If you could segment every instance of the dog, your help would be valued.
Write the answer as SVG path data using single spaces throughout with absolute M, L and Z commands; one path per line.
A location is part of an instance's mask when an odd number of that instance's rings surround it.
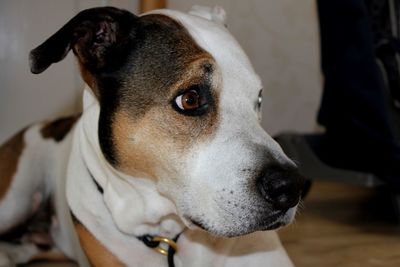
M 295 165 L 284 153 L 280 147 L 260 126 L 262 84 L 242 49 L 225 27 L 225 11 L 221 8 L 194 8 L 189 14 L 170 10 L 157 10 L 139 16 L 110 6 L 83 10 L 30 54 L 31 71 L 36 74 L 43 72 L 53 63 L 60 62 L 71 49 L 75 55 L 85 84 L 82 114 L 53 121 L 34 124 L 21 131 L 0 147 L 0 266 L 10 266 L 39 259 L 52 260 L 73 259 L 83 266 L 293 266 L 274 230 L 291 222 L 295 215 L 304 182 Z

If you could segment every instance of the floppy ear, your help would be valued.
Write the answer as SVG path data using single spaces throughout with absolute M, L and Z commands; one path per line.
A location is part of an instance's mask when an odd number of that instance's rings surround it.
M 89 9 L 82 11 L 42 44 L 30 52 L 30 64 L 31 72 L 37 74 L 42 72 L 48 68 L 51 64 L 61 61 L 68 53 L 72 48 L 80 63 L 88 70 L 92 72 L 113 69 L 122 59 L 123 53 L 133 42 L 138 17 L 127 11 L 111 7 L 101 7 Z

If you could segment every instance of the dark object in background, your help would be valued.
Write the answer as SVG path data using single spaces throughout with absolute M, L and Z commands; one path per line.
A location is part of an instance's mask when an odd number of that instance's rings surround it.
M 286 153 L 298 162 L 304 175 L 312 179 L 325 179 L 372 187 L 385 185 L 393 194 L 393 198 L 397 208 L 397 213 L 400 221 L 400 72 L 400 17 L 399 1 L 391 0 L 318 0 L 318 7 L 321 39 L 322 67 L 325 80 L 323 95 L 317 121 L 326 128 L 325 134 L 317 135 L 283 134 L 276 137 Z
M 396 108 L 400 110 L 400 53 L 400 4 L 398 0 L 365 0 L 369 18 L 377 62 L 382 71 L 386 89 L 388 89 L 391 97 L 390 100 L 391 104 Z
M 388 77 L 387 73 L 398 73 L 397 66 L 390 59 L 397 60 L 394 55 L 383 53 L 381 43 L 389 39 L 389 31 L 383 31 L 377 24 L 374 34 L 371 29 L 371 18 L 368 13 L 364 0 L 341 0 L 329 1 L 323 0 L 318 2 L 321 34 L 322 68 L 325 79 L 324 91 L 317 122 L 326 127 L 326 132 L 316 150 L 317 155 L 325 162 L 335 167 L 350 169 L 373 173 L 387 182 L 400 189 L 400 135 L 396 137 L 396 132 L 395 128 L 400 126 L 392 123 L 392 111 L 390 106 L 394 103 L 393 95 L 388 92 L 398 92 L 400 87 L 393 84 L 394 88 L 387 88 L 384 77 Z M 375 20 L 384 22 L 390 19 L 390 13 L 388 9 L 382 9 L 379 15 L 375 14 Z M 385 62 L 376 59 L 375 48 L 382 53 L 381 58 L 386 58 Z M 370 0 L 369 7 L 375 1 Z M 384 62 L 382 65 L 376 62 Z M 396 75 L 392 75 L 394 81 Z

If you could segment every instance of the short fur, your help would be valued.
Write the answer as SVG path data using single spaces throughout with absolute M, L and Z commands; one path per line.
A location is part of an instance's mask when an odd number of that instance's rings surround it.
M 269 231 L 292 222 L 301 193 L 303 180 L 293 162 L 285 156 L 280 147 L 259 125 L 261 82 L 241 48 L 225 28 L 225 12 L 220 8 L 208 9 L 196 8 L 191 15 L 169 10 L 160 10 L 138 17 L 127 11 L 109 7 L 83 10 L 46 41 L 31 52 L 30 61 L 32 73 L 41 73 L 52 64 L 62 60 L 71 49 L 77 58 L 82 76 L 87 85 L 84 91 L 83 112 L 81 116 L 32 125 L 14 137 L 0 148 L 0 232 L 8 243 L 0 243 L 0 263 L 25 263 L 40 257 L 57 258 L 61 253 L 85 266 L 72 231 L 76 231 L 81 245 L 92 266 L 167 266 L 166 258 L 145 246 L 137 237 L 147 234 L 173 238 L 180 234 L 178 242 L 179 251 L 175 256 L 176 266 L 292 266 L 275 232 Z M 20 228 L 17 235 L 10 235 L 10 231 L 24 222 L 29 222 L 28 226 Z M 199 101 L 184 98 L 188 93 Z M 43 225 L 32 232 L 31 225 Z M 186 109 L 182 107 L 181 99 L 186 99 Z M 74 216 L 74 226 L 69 215 Z

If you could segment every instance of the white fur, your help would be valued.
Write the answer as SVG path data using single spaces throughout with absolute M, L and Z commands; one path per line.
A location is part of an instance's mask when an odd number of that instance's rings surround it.
M 84 92 L 84 112 L 81 119 L 75 128 L 74 138 L 67 175 L 67 196 L 68 202 L 74 214 L 109 250 L 128 266 L 159 266 L 163 266 L 167 263 L 164 257 L 146 247 L 135 237 L 145 234 L 159 234 L 164 236 L 173 237 L 183 229 L 178 220 L 168 216 L 176 213 L 174 206 L 166 199 L 156 192 L 154 185 L 144 179 L 128 177 L 112 168 L 106 161 L 100 150 L 97 135 L 97 124 L 99 112 L 99 104 L 87 87 Z M 104 190 L 104 195 L 100 194 L 94 183 L 90 172 Z
M 71 134 L 67 135 L 61 142 L 57 142 L 52 139 L 43 139 L 42 135 L 40 131 L 44 124 L 37 124 L 28 128 L 24 134 L 23 139 L 25 144 L 24 149 L 19 159 L 16 174 L 13 176 L 11 185 L 5 196 L 0 203 L 0 232 L 3 232 L 18 223 L 23 222 L 35 212 L 42 201 L 46 201 L 51 195 L 56 213 L 51 225 L 51 235 L 57 247 L 68 257 L 84 261 L 75 235 L 68 224 L 70 220 L 69 210 L 66 205 L 65 188 L 65 175 L 71 144 Z M 36 254 L 38 250 L 34 245 L 30 246 L 11 246 L 3 244 L 0 249 L 4 254 L 4 249 L 9 254 L 14 251 L 13 255 L 8 255 L 14 262 L 19 263 L 27 262 L 30 258 Z
M 253 206 L 251 196 L 243 190 L 251 177 L 239 173 L 239 169 L 252 168 L 259 159 L 256 149 L 261 148 L 267 149 L 272 161 L 295 165 L 285 154 L 280 147 L 261 127 L 259 123 L 258 111 L 255 107 L 258 101 L 259 92 L 262 88 L 261 81 L 254 71 L 249 60 L 237 42 L 223 26 L 197 16 L 193 16 L 170 10 L 158 11 L 173 18 L 184 25 L 199 46 L 211 54 L 216 61 L 222 77 L 222 82 L 220 86 L 219 126 L 214 138 L 206 143 L 201 143 L 193 147 L 187 158 L 185 177 L 181 179 L 184 183 L 177 187 L 164 178 L 159 185 L 160 191 L 169 196 L 179 205 L 181 214 L 192 214 L 192 217 L 211 217 L 212 225 L 228 225 L 231 220 L 240 221 L 236 216 L 231 216 L 231 212 L 241 213 L 240 207 L 234 208 L 225 206 L 227 201 L 241 203 L 247 207 Z M 228 196 L 220 201 L 222 190 L 234 192 L 234 196 Z M 294 216 L 283 216 L 283 221 L 289 222 Z M 245 222 L 232 222 L 232 228 L 236 227 Z M 186 189 L 185 193 L 180 192 L 182 187 Z M 289 210 L 287 214 L 293 214 L 293 210 Z
M 99 150 L 96 125 L 88 124 L 89 129 L 84 130 L 85 120 L 93 122 L 99 111 L 98 103 L 87 87 L 84 94 L 85 111 L 82 119 L 76 126 L 68 170 L 67 191 L 68 202 L 73 212 L 86 227 L 115 255 L 128 266 L 167 266 L 166 258 L 143 245 L 134 235 L 144 234 L 140 231 L 144 227 L 148 233 L 163 235 L 171 238 L 182 231 L 182 227 L 177 227 L 175 223 L 169 224 L 162 220 L 163 216 L 159 217 L 159 226 L 154 222 L 154 218 L 149 219 L 143 214 L 163 214 L 162 205 L 156 200 L 146 199 L 155 205 L 149 206 L 143 203 L 144 199 L 135 186 L 135 178 L 130 177 L 131 183 L 124 181 L 124 175 L 113 170 L 105 161 L 101 153 L 95 155 L 91 154 L 82 155 L 83 151 L 90 153 L 87 146 L 93 145 L 92 149 Z M 195 266 L 243 266 L 248 263 L 252 266 L 275 266 L 286 267 L 293 266 L 274 231 L 258 232 L 245 236 L 227 239 L 213 236 L 203 231 L 196 230 L 185 230 L 178 240 L 179 251 L 175 257 L 176 267 Z M 98 191 L 86 167 L 88 166 L 96 180 L 105 189 L 104 198 Z M 120 201 L 122 206 L 126 207 L 125 214 L 113 213 L 113 209 L 119 209 L 112 204 Z M 118 219 L 125 223 L 131 222 L 131 227 L 119 228 Z M 126 187 L 118 192 L 112 188 L 120 182 Z M 176 210 L 166 210 L 165 218 L 171 215 L 175 218 Z M 91 139 L 85 135 L 92 132 Z M 129 222 L 129 216 L 133 216 L 134 220 Z M 134 213 L 135 210 L 142 210 L 139 214 Z M 147 192 L 154 190 L 150 185 Z M 87 165 L 88 159 L 94 159 Z M 167 203 L 171 201 L 167 199 L 163 199 Z M 107 176 L 110 171 L 113 175 Z M 151 210 L 145 210 L 147 206 Z M 114 217 L 119 215 L 123 218 Z M 125 194 L 135 195 L 133 197 Z
M 199 45 L 213 56 L 222 75 L 220 117 L 218 131 L 211 141 L 194 146 L 188 155 L 180 177 L 160 177 L 159 183 L 138 177 L 129 177 L 113 169 L 106 161 L 100 150 L 97 134 L 97 124 L 99 116 L 99 104 L 88 88 L 84 94 L 84 114 L 75 129 L 67 176 L 67 200 L 74 214 L 109 250 L 128 266 L 166 266 L 166 258 L 144 246 L 135 236 L 147 233 L 173 237 L 183 229 L 183 223 L 191 229 L 183 231 L 178 243 L 180 250 L 175 257 L 177 266 L 274 266 L 287 267 L 292 265 L 275 232 L 258 232 L 244 236 L 227 239 L 213 236 L 197 229 L 185 215 L 189 214 L 211 218 L 216 225 L 225 223 L 224 217 L 230 217 L 222 203 L 218 203 L 218 196 L 224 186 L 229 190 L 236 190 L 232 200 L 246 201 L 250 198 L 241 190 L 246 177 L 238 176 L 238 168 L 252 167 L 255 153 L 250 145 L 267 147 L 275 161 L 292 164 L 272 138 L 265 133 L 258 121 L 258 111 L 254 107 L 258 100 L 258 94 L 262 86 L 249 61 L 238 44 L 220 23 L 215 23 L 200 17 L 167 10 L 153 12 L 165 14 L 181 22 Z M 294 207 L 281 219 L 287 222 L 291 220 L 295 212 Z M 92 179 L 91 174 L 104 190 L 104 195 L 99 193 Z M 178 184 L 171 180 L 179 180 Z
M 225 13 L 221 8 L 207 9 L 197 8 L 190 15 L 168 10 L 153 12 L 164 14 L 178 20 L 187 29 L 199 46 L 211 54 L 217 65 L 217 71 L 221 77 L 217 88 L 220 92 L 218 125 L 217 130 L 210 140 L 196 144 L 182 159 L 182 167 L 176 177 L 158 177 L 157 181 L 139 177 L 130 177 L 114 169 L 106 160 L 100 149 L 98 137 L 99 104 L 89 88 L 84 89 L 84 113 L 72 132 L 60 144 L 51 139 L 43 139 L 40 133 L 41 125 L 31 126 L 24 135 L 26 147 L 22 154 L 10 189 L 0 204 L 0 232 L 29 216 L 38 205 L 41 199 L 45 199 L 53 192 L 57 213 L 51 231 L 56 244 L 66 255 L 79 261 L 81 266 L 87 266 L 78 247 L 65 201 L 63 187 L 66 172 L 66 195 L 69 207 L 80 222 L 109 250 L 127 266 L 167 266 L 167 259 L 144 245 L 137 237 L 144 234 L 159 235 L 172 238 L 183 231 L 178 241 L 179 250 L 175 257 L 176 267 L 238 266 L 268 266 L 290 267 L 292 264 L 274 231 L 258 232 L 239 237 L 229 238 L 217 237 L 198 229 L 192 222 L 193 217 L 204 219 L 212 231 L 218 234 L 230 231 L 237 236 L 241 230 L 246 231 L 246 224 L 255 214 L 248 211 L 254 203 L 253 194 L 246 192 L 245 187 L 255 174 L 242 175 L 239 171 L 244 168 L 253 168 L 262 156 L 257 149 L 261 147 L 269 151 L 271 160 L 288 164 L 292 164 L 273 140 L 259 125 L 257 105 L 259 91 L 262 86 L 248 59 L 238 44 L 224 27 Z M 8 246 L 3 248 L 8 255 L 0 253 L 0 264 L 7 264 L 12 261 L 25 262 L 38 251 L 28 247 L 18 247 Z M 278 219 L 284 222 L 291 221 L 297 208 L 292 208 Z M 98 191 L 93 179 L 104 189 L 104 195 Z M 240 211 L 240 206 L 232 207 L 233 203 L 247 206 Z
M 0 203 L 0 232 L 5 230 L 14 225 L 16 221 L 23 221 L 28 216 L 33 213 L 35 209 L 39 206 L 39 202 L 48 198 L 53 190 L 55 181 L 62 179 L 66 172 L 62 170 L 66 160 L 62 161 L 68 154 L 69 141 L 59 144 L 51 139 L 43 139 L 39 130 L 43 127 L 43 124 L 38 124 L 27 129 L 23 137 L 25 145 L 24 149 L 19 159 L 16 173 L 13 178 L 11 185 L 4 198 Z M 32 198 L 24 197 L 20 196 L 32 196 Z

